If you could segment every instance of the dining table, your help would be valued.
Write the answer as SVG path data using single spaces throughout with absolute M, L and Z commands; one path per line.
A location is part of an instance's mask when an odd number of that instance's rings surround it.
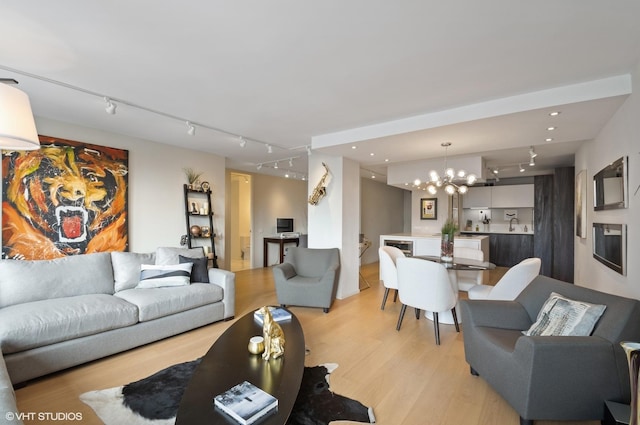
M 482 271 L 495 269 L 496 265 L 490 262 L 483 261 L 461 257 L 454 256 L 451 260 L 444 260 L 439 256 L 419 255 L 412 257 L 442 264 L 447 269 L 452 286 L 456 292 L 458 292 L 457 271 Z M 438 318 L 440 323 L 445 324 L 454 324 L 453 315 L 449 310 L 445 312 L 439 312 Z M 461 323 L 461 316 L 459 313 L 459 303 L 455 305 L 458 322 Z M 433 312 L 429 312 L 425 312 L 425 317 L 430 320 L 433 320 Z

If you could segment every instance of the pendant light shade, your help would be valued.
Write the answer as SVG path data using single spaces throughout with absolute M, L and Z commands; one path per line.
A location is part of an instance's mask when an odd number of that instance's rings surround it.
M 0 149 L 25 150 L 34 150 L 39 149 L 40 145 L 36 128 L 28 96 L 20 90 L 0 82 Z

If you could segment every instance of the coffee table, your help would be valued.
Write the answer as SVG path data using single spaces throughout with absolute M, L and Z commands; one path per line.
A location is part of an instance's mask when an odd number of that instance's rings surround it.
M 268 392 L 278 399 L 278 411 L 267 416 L 257 423 L 261 425 L 285 424 L 291 412 L 299 390 L 304 370 L 305 349 L 304 336 L 300 323 L 293 313 L 291 320 L 279 322 L 285 334 L 285 354 L 277 359 L 263 360 L 261 356 L 248 353 L 248 343 L 251 336 L 262 335 L 262 326 L 255 321 L 252 311 L 239 319 L 221 335 L 202 359 L 186 388 L 177 413 L 176 425 L 219 424 L 237 424 L 233 419 L 214 408 L 213 397 L 246 380 Z

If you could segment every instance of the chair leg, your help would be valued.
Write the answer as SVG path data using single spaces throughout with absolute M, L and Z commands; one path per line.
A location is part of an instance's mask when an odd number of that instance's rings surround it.
M 325 314 L 329 312 L 329 308 L 323 308 L 323 311 Z
M 404 303 L 401 308 L 400 314 L 399 317 L 397 324 L 396 330 L 399 331 L 401 326 L 406 309 L 406 305 Z
M 398 294 L 398 290 L 396 290 L 398 289 L 394 290 L 394 302 L 397 302 Z
M 420 314 L 420 312 L 421 310 L 417 308 L 415 308 L 415 315 L 417 320 L 419 320 Z
M 438 345 L 440 345 L 439 324 L 439 319 L 438 314 L 437 312 L 433 312 L 433 316 L 434 328 L 436 343 Z
M 457 317 L 457 313 L 455 307 L 455 305 L 451 310 L 454 321 L 455 327 L 457 332 L 459 332 L 459 323 Z
M 381 310 L 384 310 L 388 295 L 390 290 L 389 288 L 385 288 L 385 291 L 383 297 L 381 308 Z
M 470 374 L 473 376 L 479 376 L 479 374 L 474 368 L 470 366 Z

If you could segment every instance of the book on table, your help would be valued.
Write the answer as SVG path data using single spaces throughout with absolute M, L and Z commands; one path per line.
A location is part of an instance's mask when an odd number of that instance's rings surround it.
M 290 312 L 282 308 L 270 306 L 269 309 L 271 314 L 274 321 L 279 322 L 289 320 L 291 320 L 292 316 Z M 259 324 L 263 325 L 263 315 L 258 309 L 254 313 L 254 318 Z
M 214 397 L 214 406 L 219 409 L 243 425 L 249 425 L 269 414 L 277 411 L 278 401 L 275 397 L 247 381 L 245 381 Z

